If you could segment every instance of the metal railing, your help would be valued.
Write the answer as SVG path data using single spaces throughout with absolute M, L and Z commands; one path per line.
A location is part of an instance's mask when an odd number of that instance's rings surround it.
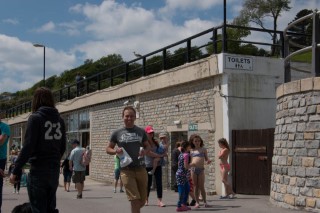
M 317 77 L 320 76 L 320 25 L 319 16 L 320 12 L 316 10 L 313 13 L 305 16 L 296 20 L 288 25 L 283 34 L 285 43 L 284 44 L 284 50 L 285 56 L 284 63 L 285 73 L 284 71 L 285 77 L 284 75 L 285 82 L 290 82 L 291 80 L 291 67 L 290 61 L 292 57 L 296 56 L 309 51 L 312 50 L 312 65 L 311 72 L 313 72 Z M 290 33 L 288 33 L 288 30 L 305 20 L 310 19 L 311 17 L 313 21 L 312 46 L 305 46 L 292 41 Z M 291 46 L 295 47 L 300 49 L 295 51 L 291 53 L 290 52 L 290 46 Z M 307 72 L 309 70 L 305 70 L 300 68 L 295 68 L 295 70 L 303 72 Z
M 228 51 L 228 44 L 235 42 L 243 44 L 251 44 L 271 46 L 279 48 L 282 57 L 284 57 L 284 38 L 283 31 L 277 31 L 250 27 L 246 27 L 231 25 L 225 23 L 217 27 L 214 27 L 187 38 L 127 62 L 86 78 L 78 83 L 79 88 L 77 91 L 77 83 L 71 84 L 53 92 L 56 102 L 61 102 L 72 99 L 79 96 L 90 93 L 126 82 L 145 76 L 160 72 L 160 71 L 169 69 L 207 57 L 211 54 L 216 54 L 220 52 L 226 52 L 233 53 Z M 251 32 L 276 33 L 280 38 L 280 42 L 277 44 L 251 41 L 228 39 L 227 29 L 247 30 Z M 5 117 L 13 117 L 31 111 L 31 101 L 27 102 L 9 109 L 5 111 Z M 221 50 L 217 47 L 221 42 Z M 173 54 L 170 51 L 175 51 L 181 49 Z M 221 36 L 217 36 L 221 30 Z M 207 49 L 213 48 L 211 52 Z M 155 58 L 159 60 L 154 60 Z

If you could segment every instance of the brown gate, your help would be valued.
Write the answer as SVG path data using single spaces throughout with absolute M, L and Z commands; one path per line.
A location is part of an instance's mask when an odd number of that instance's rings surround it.
M 232 166 L 234 188 L 236 193 L 241 194 L 270 195 L 271 176 L 272 164 L 272 159 L 274 139 L 274 128 L 269 129 L 247 130 L 232 130 L 232 156 L 233 168 Z

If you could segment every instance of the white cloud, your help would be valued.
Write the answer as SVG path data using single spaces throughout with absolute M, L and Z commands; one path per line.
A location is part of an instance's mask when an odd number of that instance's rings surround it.
M 3 23 L 7 23 L 10 24 L 15 25 L 19 24 L 19 21 L 16 19 L 6 19 L 2 20 Z
M 183 10 L 196 9 L 200 10 L 204 10 L 223 3 L 223 1 L 219 0 L 203 0 L 199 1 L 189 0 L 166 0 L 166 5 L 161 10 L 162 12 L 173 11 L 178 9 Z
M 36 32 L 53 32 L 55 29 L 55 24 L 51 21 L 43 25 L 38 29 L 36 29 Z
M 35 48 L 32 43 L 28 42 L 22 41 L 15 37 L 11 37 L 0 34 L 0 55 L 0 75 L 3 80 L 0 86 L 2 92 L 3 91 L 15 92 L 15 91 L 28 88 L 33 85 L 38 81 L 42 80 L 43 76 L 43 50 L 39 48 Z M 76 59 L 74 55 L 56 51 L 56 50 L 50 48 L 46 48 L 46 77 L 49 77 L 53 75 L 59 75 L 63 71 L 74 67 Z
M 164 20 L 156 16 L 156 11 L 147 10 L 136 5 L 130 7 L 124 4 L 119 4 L 113 1 L 105 1 L 98 5 L 93 5 L 89 4 L 81 5 L 76 5 L 71 11 L 85 15 L 89 23 L 84 29 L 93 36 L 94 40 L 88 41 L 73 48 L 73 51 L 79 51 L 84 55 L 82 60 L 89 59 L 98 59 L 106 55 L 114 53 L 121 54 L 127 61 L 133 58 L 132 52 L 136 51 L 143 54 L 156 50 L 210 28 L 217 24 L 212 21 L 202 20 L 199 18 L 191 19 L 184 22 L 183 25 L 176 25 L 169 20 Z

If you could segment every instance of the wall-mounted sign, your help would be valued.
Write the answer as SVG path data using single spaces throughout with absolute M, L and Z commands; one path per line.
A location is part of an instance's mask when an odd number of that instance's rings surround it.
M 253 69 L 253 61 L 252 57 L 245 57 L 237 56 L 225 55 L 225 68 L 230 69 L 244 70 L 248 70 L 252 71 Z
M 191 131 L 197 131 L 198 129 L 198 124 L 191 124 L 193 123 L 189 124 L 188 128 L 190 132 Z

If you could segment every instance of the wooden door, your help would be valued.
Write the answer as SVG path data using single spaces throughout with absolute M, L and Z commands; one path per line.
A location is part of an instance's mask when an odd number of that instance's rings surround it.
M 272 168 L 272 159 L 274 139 L 274 128 L 269 129 L 247 130 L 232 130 L 232 142 L 233 168 L 232 166 L 234 188 L 236 193 L 241 194 L 270 195 L 271 176 Z

